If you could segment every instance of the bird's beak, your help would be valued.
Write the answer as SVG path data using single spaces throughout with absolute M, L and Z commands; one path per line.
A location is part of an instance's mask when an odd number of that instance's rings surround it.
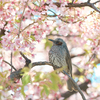
M 54 43 L 55 43 L 55 40 L 49 39 L 47 40 L 49 40 Z

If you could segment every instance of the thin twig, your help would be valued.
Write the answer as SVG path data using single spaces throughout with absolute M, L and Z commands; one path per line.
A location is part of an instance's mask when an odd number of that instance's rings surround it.
M 12 51 L 11 53 L 11 66 L 12 64 Z M 11 74 L 12 72 L 12 66 L 11 68 Z
M 95 4 L 99 2 L 100 2 L 100 0 L 97 1 L 92 4 Z
M 88 16 L 92 15 L 95 11 L 92 12 L 86 16 L 82 19 L 80 20 L 80 19 L 76 21 L 71 22 L 74 23 L 72 24 L 79 22 L 79 21 L 84 21 Z M 59 17 L 60 20 L 66 23 L 71 23 L 67 21 L 62 19 L 62 17 Z M 53 14 L 54 13 L 55 16 L 58 16 L 55 12 L 51 10 L 49 8 L 49 12 L 50 10 Z
M 52 36 L 65 37 L 69 38 L 72 37 L 80 37 L 80 35 L 69 35 L 65 36 L 60 34 L 48 34 L 50 35 L 46 35 L 46 37 Z
M 69 76 L 69 74 L 63 70 L 64 74 L 66 74 L 70 79 L 77 88 L 83 99 L 83 100 L 87 100 L 86 99 L 80 88 L 71 76 Z
M 3 61 L 9 65 L 16 71 L 17 71 L 15 67 L 8 62 L 4 60 Z
M 23 17 L 27 4 L 29 0 L 27 0 L 26 4 L 25 4 L 23 12 L 21 18 L 19 26 L 19 29 L 18 38 L 20 34 L 21 24 Z
M 91 9 L 92 8 L 96 11 L 100 13 L 100 9 L 97 8 L 97 6 L 96 8 L 92 2 L 90 5 Z
M 82 54 L 75 55 L 71 55 L 71 58 L 82 56 L 83 56 L 87 53 L 83 52 Z
M 27 29 L 28 28 L 35 23 L 37 22 L 34 22 L 30 24 L 20 31 L 20 33 Z
M 72 5 L 74 2 L 74 0 L 72 0 Z
M 88 0 L 88 2 L 89 4 L 91 0 Z
M 25 59 L 25 66 L 23 67 L 28 67 L 31 62 L 31 60 L 26 57 L 22 52 L 20 52 L 21 56 Z

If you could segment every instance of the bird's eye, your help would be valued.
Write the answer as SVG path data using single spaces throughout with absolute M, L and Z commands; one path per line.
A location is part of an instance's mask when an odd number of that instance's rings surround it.
M 62 45 L 62 42 L 58 41 L 56 41 L 57 46 L 58 45 Z

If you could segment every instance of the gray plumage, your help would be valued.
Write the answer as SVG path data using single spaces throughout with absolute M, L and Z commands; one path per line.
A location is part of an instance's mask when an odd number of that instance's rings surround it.
M 72 78 L 72 65 L 70 55 L 66 44 L 63 39 L 59 38 L 58 38 L 54 40 L 50 39 L 49 40 L 53 42 L 53 46 L 51 48 L 49 52 L 49 60 L 52 64 L 57 66 L 60 67 L 64 67 L 64 69 Z M 69 91 L 77 90 L 75 86 L 69 78 L 67 81 L 67 86 Z

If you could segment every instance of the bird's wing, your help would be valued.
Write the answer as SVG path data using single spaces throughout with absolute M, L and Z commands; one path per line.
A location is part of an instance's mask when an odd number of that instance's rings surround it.
M 69 72 L 72 78 L 72 66 L 71 59 L 68 49 L 66 47 L 67 52 L 66 53 L 66 58 L 65 58 L 68 66 Z

